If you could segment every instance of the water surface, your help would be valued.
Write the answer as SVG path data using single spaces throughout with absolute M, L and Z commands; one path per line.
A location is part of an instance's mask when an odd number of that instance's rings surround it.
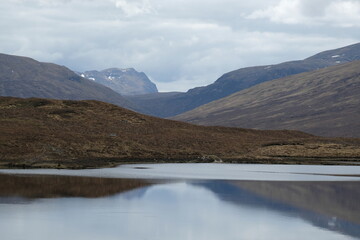
M 234 180 L 253 180 L 298 181 L 360 181 L 360 166 L 328 166 L 306 165 L 288 165 L 244 164 L 134 164 L 132 165 L 123 165 L 114 168 L 96 169 L 74 170 L 40 169 L 12 169 L 10 170 L 0 169 L 0 173 L 16 173 L 62 175 L 77 176 L 107 177 L 110 178 L 143 178 L 147 179 L 151 178 L 176 179 L 199 179 Z
M 130 165 L 112 169 L 76 171 L 36 170 L 40 175 L 29 175 L 30 171 L 20 173 L 25 171 L 9 171 L 13 174 L 0 174 L 0 223 L 1 239 L 90 239 L 118 239 L 181 240 L 284 239 L 317 239 L 321 240 L 344 239 L 360 239 L 360 183 L 357 179 L 358 169 L 304 166 L 295 167 L 287 166 L 257 167 L 253 164 L 244 166 L 208 164 L 182 166 L 164 164 L 166 165 Z M 123 178 L 127 174 L 138 179 Z M 216 166 L 222 166 L 218 172 Z M 56 172 L 61 175 L 49 175 Z M 263 176 L 255 180 L 255 176 Z

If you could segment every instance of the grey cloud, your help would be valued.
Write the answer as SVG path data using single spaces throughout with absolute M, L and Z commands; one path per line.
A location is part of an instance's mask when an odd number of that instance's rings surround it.
M 304 0 L 302 1 L 301 2 L 301 10 L 304 15 L 311 17 L 319 17 L 324 16 L 326 7 L 331 3 L 335 1 L 329 0 L 331 1 L 327 0 Z
M 106 0 L 102 1 L 88 0 L 65 0 L 61 1 L 29 0 L 11 0 L 0 2 L 0 52 L 32 57 L 42 61 L 54 62 L 78 70 L 102 69 L 110 67 L 134 67 L 138 70 L 146 72 L 158 85 L 160 90 L 186 90 L 190 88 L 211 83 L 223 73 L 242 67 L 254 65 L 275 63 L 288 60 L 303 58 L 319 51 L 354 43 L 360 38 L 358 28 L 353 26 L 346 29 L 324 22 L 322 26 L 299 24 L 295 27 L 273 22 L 269 22 L 267 18 L 249 19 L 245 17 L 256 11 L 268 9 L 282 2 L 278 0 L 254 0 L 250 2 L 234 0 L 200 0 L 196 1 L 184 0 L 163 1 L 159 0 Z M 318 6 L 307 0 L 299 11 L 305 15 L 313 16 L 319 11 L 312 10 L 320 7 L 325 1 L 317 0 Z M 322 15 L 329 14 L 325 11 Z
M 249 19 L 268 19 L 273 22 L 287 24 L 304 24 L 310 26 L 319 26 L 356 27 L 360 27 L 360 2 L 356 0 L 331 0 L 327 1 L 321 0 L 279 0 L 276 4 L 260 9 L 254 11 L 250 14 L 246 16 Z

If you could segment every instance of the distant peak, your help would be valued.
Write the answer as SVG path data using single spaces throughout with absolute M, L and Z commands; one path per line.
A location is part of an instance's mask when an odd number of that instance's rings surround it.
M 137 95 L 141 94 L 154 93 L 158 92 L 156 85 L 147 77 L 145 73 L 141 72 L 137 72 L 134 68 L 110 68 L 100 71 L 87 71 L 81 74 L 87 78 L 104 85 L 123 95 Z

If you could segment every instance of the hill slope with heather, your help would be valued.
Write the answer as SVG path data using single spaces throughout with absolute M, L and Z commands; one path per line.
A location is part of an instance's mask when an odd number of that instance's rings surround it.
M 235 128 L 198 126 L 180 122 L 156 118 L 142 115 L 114 105 L 96 101 L 83 101 L 9 98 L 0 97 L 0 167 L 42 167 L 75 168 L 110 166 L 126 162 L 168 162 L 175 161 L 186 162 L 223 161 L 227 162 L 310 163 L 341 163 L 352 162 L 360 158 L 360 140 L 354 139 L 327 139 L 317 137 L 296 131 L 266 131 Z
M 188 112 L 175 117 L 174 119 L 180 120 L 203 125 L 215 125 L 263 129 L 291 129 L 303 131 L 314 134 L 324 136 L 360 137 L 360 61 L 348 63 L 335 66 L 311 72 L 296 75 L 263 83 L 253 87 L 236 93 L 227 97 L 210 103 Z
M 59 99 L 84 100 L 97 100 L 112 103 L 130 109 L 138 109 L 135 105 L 114 91 L 102 85 L 81 77 L 79 75 L 65 67 L 50 63 L 42 63 L 30 58 L 3 54 L 0 54 L 0 96 L 6 96 L 26 98 L 31 97 Z

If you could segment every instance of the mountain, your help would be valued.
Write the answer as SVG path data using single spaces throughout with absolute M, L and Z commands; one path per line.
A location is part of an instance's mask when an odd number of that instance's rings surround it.
M 39 62 L 30 58 L 3 54 L 0 54 L 0 96 L 7 96 L 27 98 L 32 97 L 62 99 L 84 100 L 88 99 L 104 101 L 135 110 L 138 108 L 131 102 L 112 90 L 102 85 L 81 77 L 79 75 L 65 67 L 50 63 L 45 63 Z
M 221 99 L 210 103 L 188 112 L 175 117 L 174 119 L 185 121 L 198 124 L 209 125 L 234 126 L 247 128 L 268 129 L 295 129 L 322 136 L 360 137 L 360 61 L 355 61 L 322 69 L 315 71 L 296 75 L 263 83 Z
M 323 52 L 315 55 L 304 60 L 287 62 L 279 64 L 244 68 L 227 73 L 222 76 L 212 84 L 204 87 L 200 87 L 192 89 L 185 93 L 180 93 L 176 95 L 171 95 L 167 97 L 153 95 L 152 100 L 147 97 L 144 100 L 143 96 L 135 96 L 130 99 L 154 116 L 165 117 L 169 117 L 177 115 L 213 101 L 227 96 L 260 83 L 300 73 L 307 72 L 331 66 L 356 60 L 360 60 L 360 43 L 333 50 Z
M 81 76 L 94 81 L 98 83 L 102 84 L 112 89 L 118 93 L 122 95 L 136 95 L 154 93 L 158 92 L 156 85 L 152 82 L 149 79 L 143 72 L 138 72 L 132 68 L 123 69 L 115 68 L 111 68 L 101 71 L 87 71 L 80 74 Z
M 141 113 L 163 118 L 168 117 L 173 115 L 181 109 L 180 112 L 186 111 L 186 105 L 191 104 L 191 100 L 186 93 L 180 92 L 157 92 L 159 93 L 154 93 L 139 95 L 125 96 L 128 100 L 134 102 L 137 106 L 141 106 L 142 110 Z
M 144 115 L 107 103 L 96 101 L 54 100 L 33 98 L 27 99 L 4 97 L 0 97 L 0 167 L 43 167 L 64 168 L 107 167 L 122 163 L 137 162 L 198 162 L 221 161 L 231 162 L 304 163 L 344 163 L 353 161 L 354 157 L 360 158 L 360 139 L 328 139 L 317 137 L 297 131 L 266 131 L 235 128 L 198 126 L 186 123 L 157 118 Z

